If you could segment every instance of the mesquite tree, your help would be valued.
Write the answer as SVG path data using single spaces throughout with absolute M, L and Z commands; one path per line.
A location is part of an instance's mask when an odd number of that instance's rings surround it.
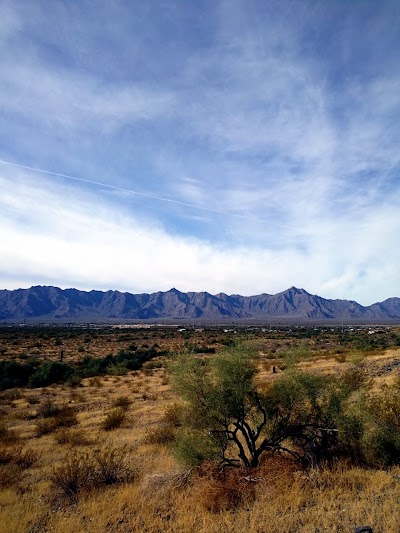
M 362 379 L 339 380 L 323 376 L 314 376 L 292 371 L 272 383 L 256 384 L 255 378 L 257 371 L 255 354 L 238 347 L 220 355 L 208 362 L 189 354 L 181 356 L 171 368 L 173 386 L 185 401 L 184 420 L 181 434 L 176 447 L 187 464 L 198 463 L 207 458 L 218 458 L 226 465 L 242 464 L 247 467 L 257 467 L 264 452 L 284 451 L 302 462 L 319 461 L 338 449 L 340 443 L 339 429 L 343 406 L 351 393 L 362 383 Z

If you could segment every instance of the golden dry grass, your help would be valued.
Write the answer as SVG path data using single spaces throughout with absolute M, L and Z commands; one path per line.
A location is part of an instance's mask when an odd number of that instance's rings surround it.
M 107 376 L 85 379 L 77 389 L 59 385 L 40 389 L 29 389 L 3 396 L 0 407 L 2 419 L 16 440 L 6 444 L 13 451 L 18 447 L 38 453 L 38 460 L 30 466 L 21 468 L 13 480 L 0 486 L 0 533 L 89 532 L 216 532 L 280 533 L 287 532 L 352 532 L 355 526 L 370 524 L 376 533 L 399 533 L 400 467 L 385 471 L 357 468 L 340 463 L 332 470 L 322 469 L 306 472 L 280 457 L 266 461 L 248 480 L 248 473 L 239 471 L 227 478 L 212 476 L 206 469 L 193 472 L 189 480 L 182 476 L 168 446 L 161 443 L 151 444 L 150 434 L 159 428 L 164 414 L 177 400 L 169 388 L 166 368 L 131 372 L 124 376 Z M 74 502 L 60 497 L 51 485 L 50 476 L 73 453 L 82 454 L 109 447 L 120 448 L 124 446 L 136 475 L 134 481 L 119 485 L 106 486 L 80 495 Z M 58 406 L 67 406 L 75 410 L 78 424 L 74 427 L 60 428 L 37 438 L 37 412 L 46 400 Z M 376 387 L 398 375 L 399 367 L 380 376 L 380 371 L 387 363 L 400 357 L 399 348 L 369 354 L 356 363 L 374 375 Z M 313 371 L 342 372 L 354 364 L 349 353 L 343 362 L 330 352 L 323 357 L 314 357 L 301 365 Z M 128 397 L 132 402 L 125 406 L 126 417 L 120 428 L 106 432 L 101 428 L 105 418 L 121 397 Z M 259 381 L 264 381 L 276 378 L 271 365 L 279 366 L 280 360 L 261 356 Z

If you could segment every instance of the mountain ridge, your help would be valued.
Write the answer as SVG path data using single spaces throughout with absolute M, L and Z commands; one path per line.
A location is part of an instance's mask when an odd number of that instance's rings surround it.
M 175 288 L 162 292 L 133 294 L 116 290 L 100 291 L 96 290 L 84 291 L 72 288 L 62 289 L 52 286 L 37 285 L 26 289 L 0 290 L 0 321 L 19 321 L 27 319 L 49 321 L 85 321 L 175 319 L 232 320 L 267 320 L 271 319 L 326 320 L 350 319 L 371 320 L 400 320 L 400 298 L 394 297 L 365 307 L 353 300 L 329 299 L 308 293 L 305 289 L 299 289 L 293 286 L 274 295 L 266 293 L 250 296 L 220 293 L 213 295 L 205 291 L 199 292 L 181 292 Z

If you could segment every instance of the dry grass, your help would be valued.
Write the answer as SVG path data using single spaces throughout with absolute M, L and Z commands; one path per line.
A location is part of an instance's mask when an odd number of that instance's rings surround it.
M 0 533 L 87 532 L 213 532 L 284 533 L 349 532 L 359 525 L 370 524 L 376 533 L 400 532 L 397 511 L 400 499 L 400 467 L 387 470 L 367 470 L 340 463 L 332 470 L 303 471 L 286 459 L 279 457 L 268 458 L 257 471 L 251 473 L 241 470 L 223 472 L 210 466 L 182 474 L 167 445 L 179 423 L 179 403 L 170 390 L 166 368 L 152 368 L 145 371 L 130 372 L 125 376 L 108 376 L 84 379 L 78 389 L 61 386 L 14 392 L 2 396 L 0 423 Z M 376 387 L 398 375 L 399 367 L 386 374 L 379 374 L 388 362 L 400 357 L 400 351 L 394 349 L 372 354 L 354 364 L 350 353 L 343 357 L 330 348 L 324 357 L 314 357 L 301 365 L 313 371 L 343 372 L 357 364 L 374 376 Z M 139 340 L 130 338 L 120 343 L 116 333 L 109 342 L 102 338 L 86 343 L 83 336 L 63 342 L 67 360 L 74 342 L 77 358 L 79 345 L 92 353 L 101 345 L 100 355 L 104 355 L 106 348 L 119 349 Z M 265 356 L 260 357 L 260 383 L 277 378 L 282 360 L 271 350 L 274 340 L 265 343 Z M 67 426 L 68 416 L 50 432 L 37 437 L 37 424 L 46 421 L 54 424 L 61 412 L 73 414 L 74 427 Z M 110 432 L 103 431 L 105 417 L 116 409 L 124 413 L 123 423 Z M 76 480 L 78 490 L 73 489 L 73 472 L 87 476 L 85 480 Z M 54 338 L 42 342 L 53 349 L 55 358 L 60 347 L 54 346 Z M 71 474 L 72 489 L 62 489 L 62 480 L 67 481 Z M 72 490 L 73 502 L 59 496 Z M 172 338 L 166 338 L 165 344 L 179 343 Z M 47 417 L 42 414 L 53 410 Z M 57 471 L 61 481 L 57 484 Z

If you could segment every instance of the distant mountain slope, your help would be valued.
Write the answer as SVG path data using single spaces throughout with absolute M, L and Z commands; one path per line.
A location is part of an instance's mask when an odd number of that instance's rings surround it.
M 99 321 L 133 319 L 207 319 L 211 320 L 248 319 L 267 320 L 271 318 L 306 319 L 332 319 L 395 320 L 400 319 L 400 298 L 393 298 L 365 307 L 354 301 L 325 299 L 294 287 L 275 295 L 265 294 L 253 296 L 227 295 L 223 293 L 212 295 L 206 292 L 181 292 L 176 289 L 148 294 L 133 294 L 116 291 L 83 291 L 46 286 L 35 286 L 28 289 L 0 290 L 0 320 L 11 320 L 20 321 L 26 319 L 76 321 Z

